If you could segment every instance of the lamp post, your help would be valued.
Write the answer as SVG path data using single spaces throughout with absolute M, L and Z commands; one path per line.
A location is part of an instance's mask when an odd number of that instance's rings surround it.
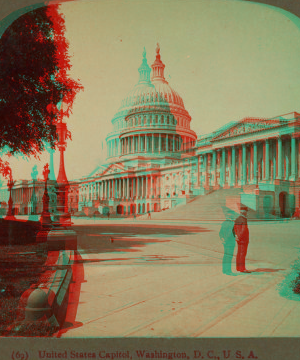
M 10 171 L 10 176 L 7 184 L 10 194 L 8 202 L 8 209 L 7 214 L 5 218 L 7 220 L 15 220 L 15 218 L 13 212 L 13 206 L 12 193 L 12 189 L 14 185 L 15 181 L 13 181 L 11 169 Z
M 49 166 L 47 163 L 44 167 L 43 176 L 44 176 L 45 184 L 45 189 L 42 201 L 43 201 L 43 208 L 40 220 L 41 225 L 44 227 L 51 227 L 52 222 L 49 210 L 49 198 L 47 186 L 48 177 L 50 172 L 49 170 Z
M 64 159 L 64 152 L 66 149 L 66 141 L 68 136 L 68 132 L 66 123 L 62 121 L 63 113 L 62 105 L 60 109 L 61 115 L 59 120 L 56 124 L 56 129 L 58 136 L 57 146 L 60 152 L 60 160 L 59 173 L 57 179 L 57 210 L 54 216 L 54 220 L 52 223 L 53 227 L 47 234 L 48 250 L 60 250 L 64 249 L 73 250 L 77 250 L 77 236 L 76 232 L 69 228 L 72 223 L 70 214 L 68 211 L 68 197 L 69 183 L 65 172 Z M 50 112 L 57 111 L 56 106 L 53 106 Z
M 60 160 L 59 173 L 57 179 L 57 212 L 55 218 L 56 224 L 64 226 L 71 226 L 71 216 L 68 210 L 68 199 L 69 183 L 65 172 L 64 159 L 64 152 L 66 149 L 66 141 L 68 132 L 66 123 L 61 120 L 56 124 L 56 126 L 58 137 L 58 141 L 57 145 L 59 149 L 60 153 Z

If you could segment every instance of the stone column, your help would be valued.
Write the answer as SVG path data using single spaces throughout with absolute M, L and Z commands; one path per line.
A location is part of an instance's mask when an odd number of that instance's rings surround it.
M 222 178 L 221 177 L 221 153 L 219 150 L 217 153 L 217 161 L 218 165 L 216 166 L 216 176 L 217 174 L 217 167 L 219 168 L 219 178 L 217 182 L 217 176 L 216 179 L 216 185 L 220 186 L 222 185 L 221 182 Z
M 216 152 L 217 151 L 213 150 L 212 157 L 212 169 L 213 177 L 213 181 L 212 185 L 215 186 L 217 185 L 216 180 Z
M 225 185 L 226 179 L 226 151 L 224 147 L 222 150 L 222 187 L 226 186 Z
M 242 147 L 239 147 L 239 152 L 238 167 L 239 171 L 238 173 L 238 177 L 237 181 L 241 182 L 239 183 L 242 184 Z
M 203 164 L 204 180 L 204 188 L 208 187 L 207 186 L 207 176 L 208 178 L 207 173 L 207 154 L 203 154 Z
M 145 199 L 149 198 L 148 197 L 148 178 L 146 174 L 145 179 Z
M 137 199 L 141 198 L 140 197 L 140 177 L 137 177 Z
M 126 198 L 129 199 L 130 197 L 130 193 L 129 190 L 130 192 L 129 183 L 130 178 L 128 176 L 127 178 L 127 191 Z
M 154 153 L 154 135 L 152 132 L 152 153 Z
M 141 179 L 141 198 L 143 199 L 145 196 L 145 191 L 144 180 L 144 176 L 142 176 Z
M 277 179 L 282 180 L 282 140 L 280 136 L 277 140 Z
M 175 152 L 175 135 L 173 135 L 173 152 Z
M 200 154 L 197 158 L 197 187 L 200 187 Z
M 142 136 L 138 135 L 138 152 L 141 152 L 141 137 Z
M 150 178 L 150 198 L 153 198 L 154 194 L 153 178 L 153 175 L 151 175 Z
M 295 137 L 292 136 L 291 139 L 291 175 L 290 179 L 291 181 L 295 181 L 296 179 L 296 141 Z
M 209 189 L 210 183 L 210 168 L 211 158 L 211 154 L 209 153 L 207 154 L 206 155 L 206 184 L 205 184 L 207 189 L 208 187 Z
M 253 162 L 253 143 L 250 148 L 250 174 L 249 179 L 251 184 L 253 184 L 254 180 L 253 165 L 254 165 Z
M 148 135 L 145 135 L 146 149 L 147 152 L 149 152 L 149 144 Z
M 113 178 L 111 181 L 111 196 L 113 200 L 115 197 L 115 181 Z
M 227 183 L 228 187 L 230 187 L 232 180 L 232 176 L 231 159 L 231 148 L 228 148 L 227 162 L 228 168 L 228 176 Z
M 253 145 L 253 182 L 256 183 L 257 183 L 258 175 L 258 171 L 257 154 L 257 142 L 254 142 Z
M 161 133 L 159 133 L 159 154 L 162 150 L 161 145 L 162 145 L 161 138 Z
M 231 155 L 231 170 L 232 174 L 231 179 L 231 186 L 233 186 L 233 188 L 236 184 L 236 157 L 235 146 L 232 146 Z
M 265 141 L 265 163 L 264 167 L 265 171 L 265 180 L 268 181 L 269 181 L 270 174 L 269 173 L 270 164 L 269 155 L 269 141 L 267 138 Z
M 166 134 L 166 151 L 169 151 L 168 146 L 168 134 Z
M 247 169 L 246 164 L 247 166 L 246 159 L 246 144 L 243 144 L 242 147 L 242 179 L 241 184 L 245 185 L 246 183 L 247 173 Z

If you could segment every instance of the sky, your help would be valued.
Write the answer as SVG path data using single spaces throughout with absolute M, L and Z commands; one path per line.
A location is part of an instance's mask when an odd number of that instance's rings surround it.
M 289 17 L 271 7 L 253 3 L 233 0 L 200 0 L 194 1 L 164 0 L 138 1 L 100 0 L 85 0 L 61 4 L 61 12 L 65 15 L 66 30 L 72 67 L 70 75 L 82 83 L 84 90 L 77 95 L 72 114 L 66 121 L 72 133 L 72 141 L 68 142 L 65 158 L 66 173 L 69 180 L 88 175 L 96 166 L 105 162 L 106 152 L 105 138 L 112 129 L 111 120 L 120 106 L 122 100 L 138 81 L 138 68 L 141 64 L 143 48 L 147 51 L 148 65 L 152 64 L 155 58 L 156 42 L 160 44 L 161 58 L 165 65 L 165 79 L 182 97 L 186 108 L 192 118 L 191 127 L 199 136 L 215 130 L 229 122 L 249 116 L 265 118 L 300 110 L 300 31 L 296 23 Z M 50 160 L 46 152 L 39 161 L 9 158 L 15 179 L 29 179 L 33 165 L 37 164 L 41 179 L 43 165 Z M 54 158 L 56 175 L 59 167 L 59 158 L 57 153 Z

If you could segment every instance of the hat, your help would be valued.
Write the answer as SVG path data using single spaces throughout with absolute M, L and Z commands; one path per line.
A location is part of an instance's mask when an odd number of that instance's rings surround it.
M 243 204 L 240 204 L 240 211 L 247 211 L 250 209 L 248 207 Z

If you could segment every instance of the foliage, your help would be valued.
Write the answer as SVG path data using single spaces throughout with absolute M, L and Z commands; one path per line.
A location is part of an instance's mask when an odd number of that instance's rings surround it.
M 64 35 L 65 27 L 63 16 L 59 12 L 58 5 L 50 5 L 27 13 L 16 20 L 5 32 L 0 40 L 0 120 L 0 150 L 4 150 L 12 155 L 18 153 L 27 156 L 37 156 L 44 150 L 45 142 L 49 143 L 54 148 L 57 137 L 55 123 L 63 116 L 69 116 L 76 93 L 83 88 L 78 81 L 71 79 L 68 74 L 71 67 L 68 52 L 68 44 Z M 0 161 L 0 173 L 7 173 L 7 164 Z M 56 105 L 63 102 L 65 108 L 58 110 Z

